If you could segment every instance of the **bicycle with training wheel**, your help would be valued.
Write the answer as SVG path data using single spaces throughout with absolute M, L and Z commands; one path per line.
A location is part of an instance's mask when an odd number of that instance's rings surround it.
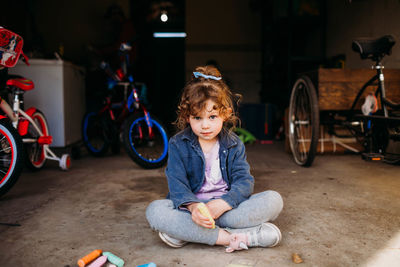
M 52 142 L 52 136 L 49 135 L 49 128 L 45 116 L 41 111 L 33 106 L 24 111 L 23 98 L 24 93 L 34 89 L 34 83 L 30 80 L 21 76 L 8 74 L 8 68 L 15 66 L 21 54 L 24 62 L 29 65 L 28 58 L 22 53 L 23 40 L 20 36 L 10 31 L 0 27 L 0 57 L 1 97 L 0 108 L 4 114 L 0 116 L 0 181 L 0 195 L 6 193 L 16 182 L 21 172 L 24 162 L 26 166 L 33 170 L 40 170 L 45 164 L 47 159 L 59 161 L 59 165 L 62 170 L 68 170 L 70 166 L 70 157 L 67 153 L 59 157 L 48 147 Z M 11 98 L 12 106 L 6 101 Z
M 111 146 L 112 151 L 118 153 L 121 139 L 128 154 L 132 160 L 142 167 L 147 169 L 158 168 L 164 165 L 167 159 L 168 145 L 168 136 L 164 127 L 161 122 L 149 113 L 145 106 L 140 100 L 138 91 L 132 75 L 128 74 L 128 51 L 132 48 L 128 43 L 122 43 L 119 50 L 123 59 L 121 66 L 114 72 L 107 62 L 102 62 L 101 67 L 107 74 L 109 78 L 108 86 L 110 93 L 105 97 L 104 104 L 99 111 L 89 111 L 84 117 L 82 125 L 82 129 L 83 141 L 89 153 L 95 156 L 102 156 L 106 154 Z M 122 101 L 112 96 L 116 87 L 123 88 L 123 94 Z
M 375 75 L 368 80 L 359 90 L 349 110 L 319 110 L 317 91 L 310 77 L 305 74 L 296 80 L 291 93 L 288 117 L 288 133 L 290 146 L 294 160 L 300 166 L 311 166 L 317 153 L 320 125 L 325 126 L 333 137 L 341 138 L 351 136 L 355 138 L 362 147 L 361 151 L 353 150 L 361 154 L 363 159 L 368 160 L 384 161 L 390 163 L 400 163 L 400 155 L 387 151 L 389 141 L 395 142 L 400 141 L 400 103 L 395 103 L 386 97 L 382 60 L 386 55 L 390 55 L 395 42 L 393 36 L 387 35 L 377 39 L 364 39 L 354 40 L 352 44 L 353 51 L 357 52 L 363 60 L 369 59 L 375 62 L 373 67 L 376 71 Z M 345 136 L 337 131 L 335 126 L 346 128 L 349 134 Z M 375 87 L 373 92 L 364 97 L 367 87 Z M 355 107 L 364 99 L 361 110 Z

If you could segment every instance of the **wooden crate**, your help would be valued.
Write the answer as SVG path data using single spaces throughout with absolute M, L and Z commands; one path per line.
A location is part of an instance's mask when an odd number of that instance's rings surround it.
M 318 94 L 319 106 L 319 110 L 346 110 L 350 109 L 352 104 L 360 89 L 368 80 L 376 74 L 376 70 L 360 69 L 327 69 L 321 68 L 313 72 L 305 73 L 310 76 L 316 89 Z M 387 98 L 395 102 L 400 102 L 400 69 L 384 69 L 383 71 L 385 79 L 385 86 Z M 370 86 L 365 91 L 356 107 L 360 108 L 367 94 L 376 90 L 377 86 Z

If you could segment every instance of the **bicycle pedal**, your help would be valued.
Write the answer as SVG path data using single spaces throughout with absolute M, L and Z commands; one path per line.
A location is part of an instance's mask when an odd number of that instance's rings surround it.
M 362 159 L 369 161 L 382 161 L 384 160 L 384 156 L 382 154 L 376 153 L 362 153 Z

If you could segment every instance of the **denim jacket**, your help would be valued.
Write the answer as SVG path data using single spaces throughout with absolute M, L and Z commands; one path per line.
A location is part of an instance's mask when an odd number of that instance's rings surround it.
M 168 163 L 165 173 L 168 181 L 169 191 L 167 198 L 172 199 L 175 209 L 186 203 L 195 202 L 202 202 L 195 195 L 201 188 L 205 180 L 205 159 L 197 137 L 192 131 L 190 127 L 188 127 L 172 137 L 169 142 Z M 219 151 L 220 165 L 223 179 L 228 184 L 228 191 L 225 195 L 221 196 L 232 208 L 236 208 L 240 203 L 249 198 L 253 191 L 254 187 L 254 179 L 250 172 L 250 167 L 246 159 L 245 146 L 235 133 L 229 133 L 223 129 L 219 135 L 220 150 Z

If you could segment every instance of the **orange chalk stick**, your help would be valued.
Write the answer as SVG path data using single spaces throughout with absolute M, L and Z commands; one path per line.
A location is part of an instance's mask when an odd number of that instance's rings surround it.
M 79 267 L 83 267 L 97 258 L 102 254 L 102 250 L 96 249 L 98 250 L 95 250 L 78 260 L 77 264 L 78 262 Z

